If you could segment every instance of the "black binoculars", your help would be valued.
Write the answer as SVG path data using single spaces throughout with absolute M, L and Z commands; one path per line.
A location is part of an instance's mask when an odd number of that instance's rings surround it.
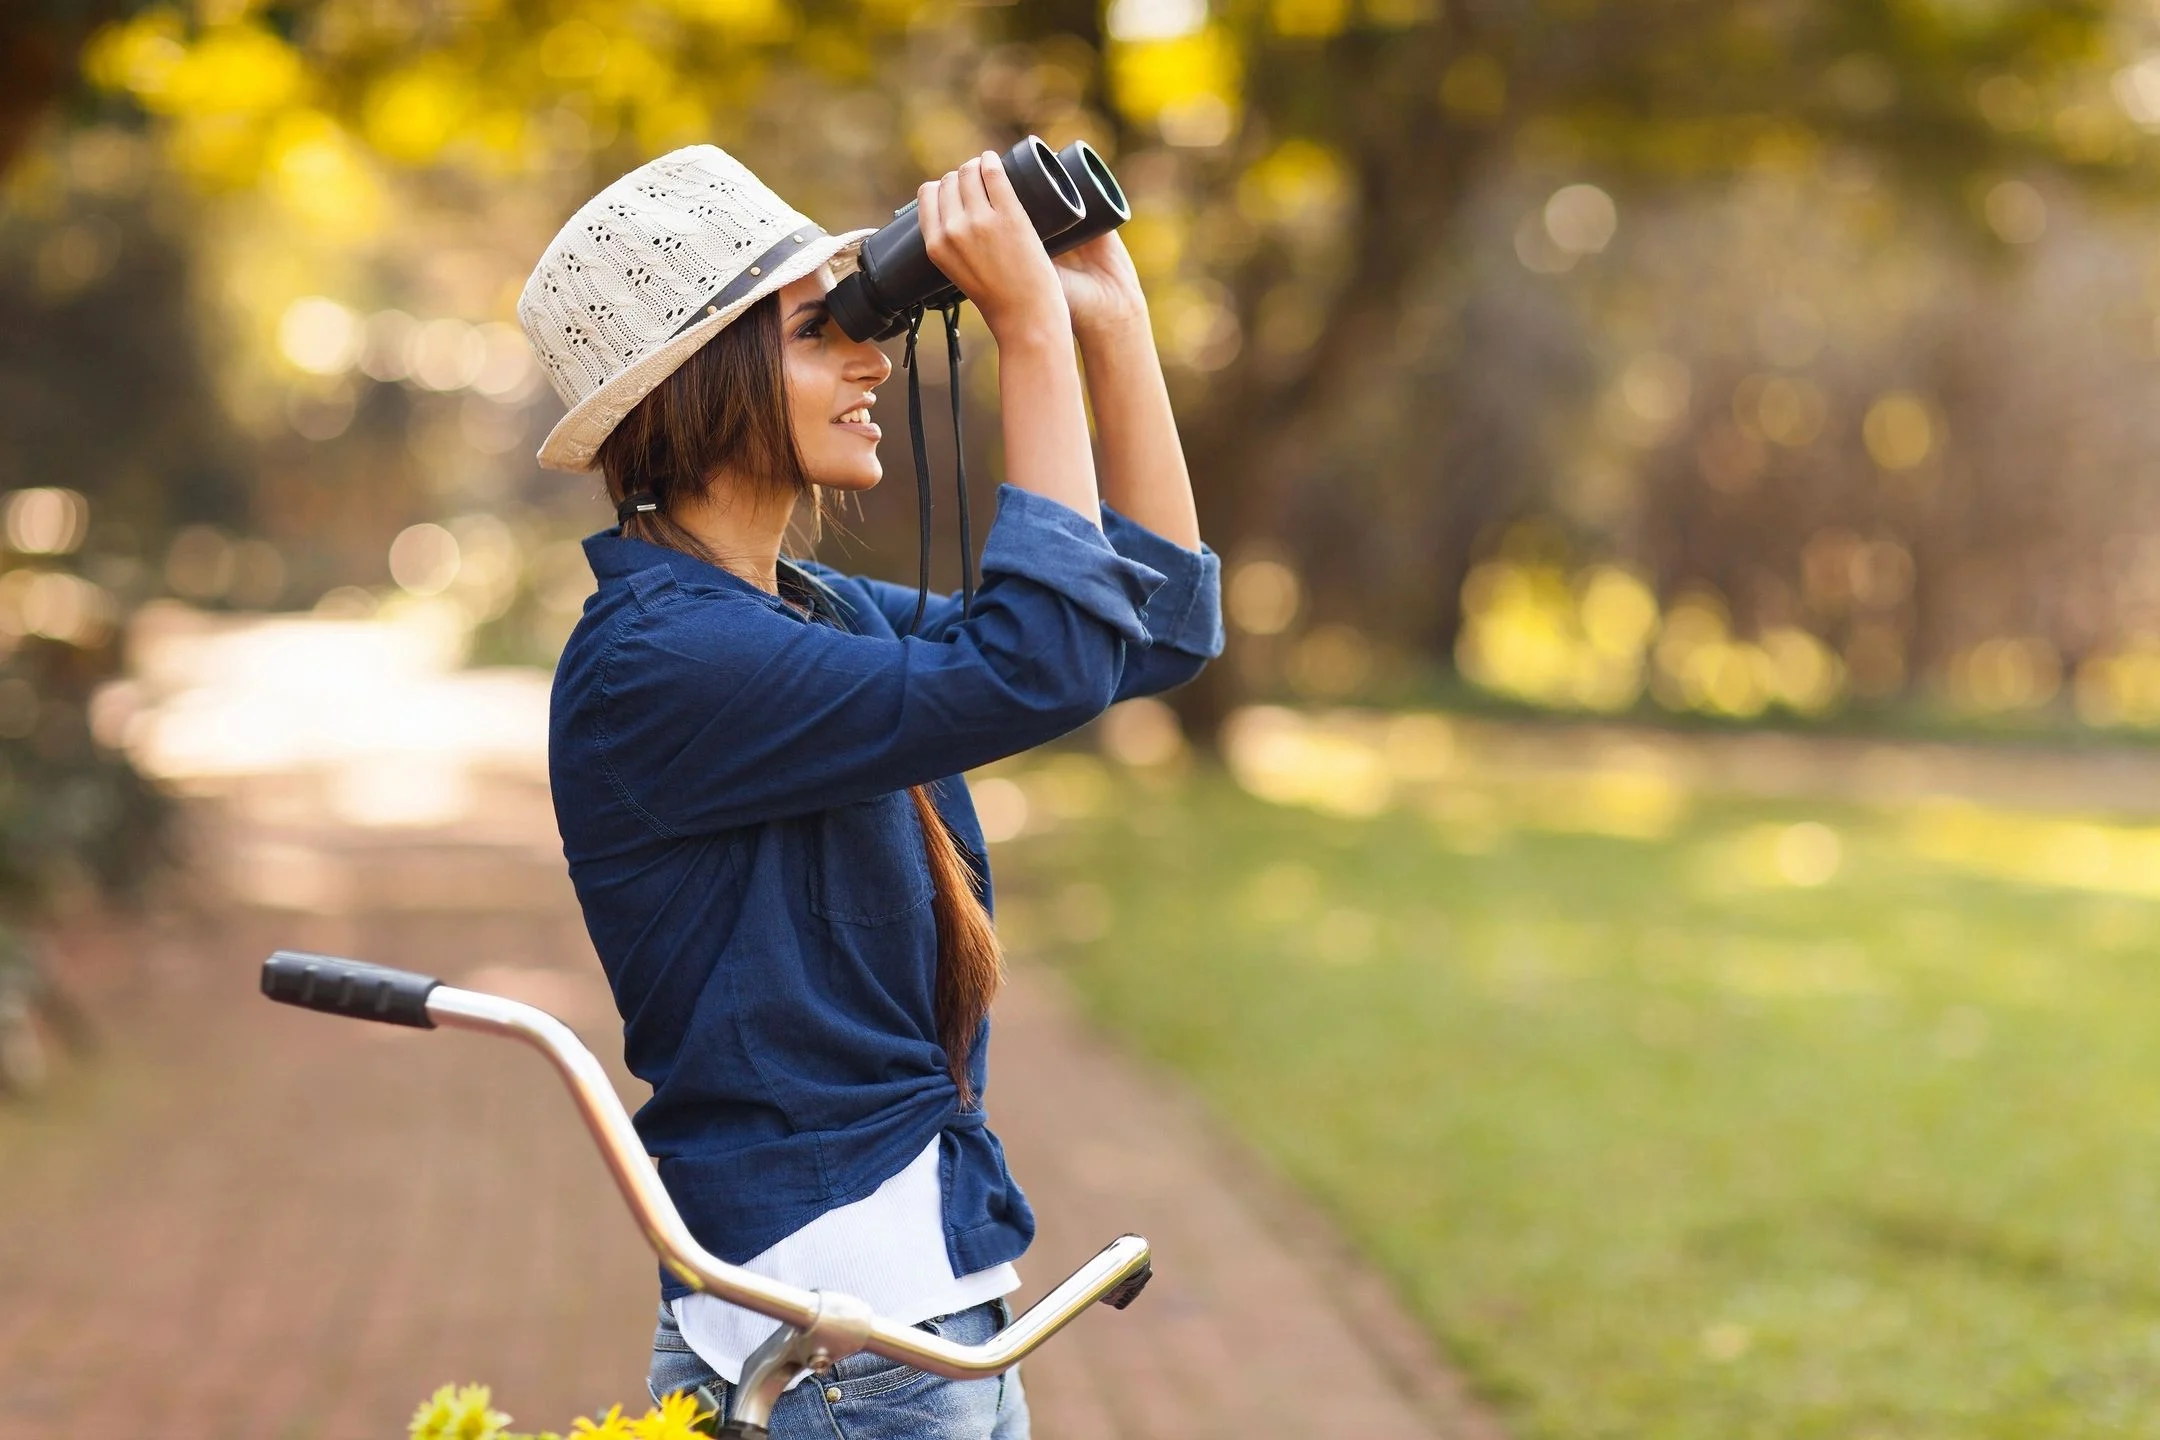
M 863 242 L 857 271 L 838 283 L 825 297 L 831 319 L 853 340 L 884 340 L 902 333 L 916 308 L 937 309 L 963 297 L 927 256 L 915 200 L 895 212 L 895 218 Z M 1106 162 L 1086 141 L 1075 141 L 1059 153 L 1032 134 L 1006 151 L 1002 162 L 1021 204 L 1049 253 L 1055 256 L 1113 230 L 1130 218 L 1130 205 Z

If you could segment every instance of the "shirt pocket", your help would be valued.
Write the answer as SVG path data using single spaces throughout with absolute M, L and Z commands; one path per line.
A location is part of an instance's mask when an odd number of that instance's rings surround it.
M 813 818 L 808 870 L 810 911 L 824 919 L 848 925 L 881 927 L 909 917 L 929 902 L 934 890 L 922 829 L 912 800 L 906 791 L 897 791 L 823 812 Z

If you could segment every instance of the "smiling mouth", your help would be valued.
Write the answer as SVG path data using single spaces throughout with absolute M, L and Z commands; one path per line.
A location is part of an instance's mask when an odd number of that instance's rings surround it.
M 869 407 L 859 407 L 840 416 L 834 423 L 841 424 L 872 424 Z

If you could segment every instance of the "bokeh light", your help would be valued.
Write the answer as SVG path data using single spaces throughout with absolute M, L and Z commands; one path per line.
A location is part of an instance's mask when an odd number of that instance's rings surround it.
M 1294 570 L 1282 562 L 1262 559 L 1242 563 L 1231 570 L 1226 584 L 1225 605 L 1232 623 L 1247 634 L 1275 635 L 1287 630 L 1297 617 L 1302 600 L 1302 586 Z
M 1547 200 L 1542 213 L 1544 227 L 1553 244 L 1567 254 L 1578 256 L 1602 253 L 1611 242 L 1618 227 L 1618 212 L 1614 201 L 1607 192 L 1593 184 L 1579 183 L 1561 187 Z
M 35 487 L 8 493 L 4 505 L 4 529 L 9 548 L 21 554 L 46 556 L 71 554 L 81 546 L 89 529 L 90 507 L 85 497 L 74 490 L 58 487 Z
M 284 312 L 278 324 L 277 341 L 280 352 L 297 368 L 315 375 L 342 375 L 358 361 L 366 337 L 361 319 L 350 309 L 334 300 L 318 295 L 295 300 Z
M 1146 697 L 1123 702 L 1110 708 L 1099 722 L 1104 753 L 1126 766 L 1138 768 L 1160 767 L 1184 756 L 1186 746 L 1183 730 L 1175 711 L 1162 700 Z
M 404 528 L 391 544 L 387 557 L 390 576 L 400 588 L 414 595 L 426 597 L 441 594 L 459 577 L 462 560 L 459 542 L 449 529 L 433 523 L 424 522 Z
M 1987 224 L 2001 240 L 2014 245 L 2030 245 L 2039 241 L 2048 229 L 2048 209 L 2046 201 L 2035 187 L 2023 180 L 2001 180 L 1986 191 L 1982 204 L 1982 212 Z
M 1863 426 L 1863 435 L 1868 452 L 1877 464 L 1890 471 L 1910 470 L 1925 462 L 1934 451 L 1936 424 L 1926 403 L 1916 396 L 1903 392 L 1892 392 L 1877 399 L 1867 412 Z

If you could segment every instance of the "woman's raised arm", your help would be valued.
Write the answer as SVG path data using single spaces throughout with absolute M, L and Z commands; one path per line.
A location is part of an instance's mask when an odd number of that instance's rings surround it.
M 1008 485 L 983 554 L 984 582 L 973 614 L 937 639 L 877 637 L 808 622 L 758 595 L 687 594 L 664 566 L 631 577 L 616 613 L 590 616 L 592 642 L 567 650 L 557 692 L 585 697 L 556 711 L 551 742 L 557 772 L 600 780 L 657 834 L 691 834 L 809 813 L 952 775 L 1039 744 L 1095 718 L 1119 693 L 1128 653 L 1148 644 L 1142 613 L 1164 576 L 1114 550 L 1093 516 Z
M 918 210 L 929 258 L 974 302 L 997 344 L 1006 477 L 1009 483 L 1060 502 L 1099 526 L 1099 497 L 1077 365 L 1073 356 L 1070 315 L 1058 274 L 994 152 L 987 152 L 918 190 Z
M 1139 278 L 1121 239 L 1114 230 L 1055 259 L 1086 370 L 1086 384 L 1101 445 L 1100 487 L 1103 499 L 1117 511 L 1157 535 L 1193 552 L 1201 549 L 1201 536 L 1189 475 Z

